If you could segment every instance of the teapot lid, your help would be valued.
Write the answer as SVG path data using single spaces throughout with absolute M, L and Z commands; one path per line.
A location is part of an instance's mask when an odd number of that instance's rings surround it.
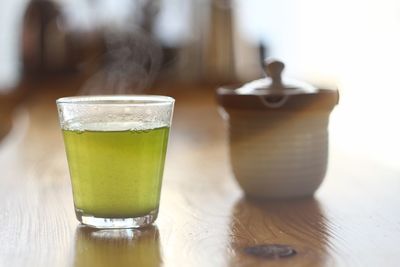
M 268 77 L 253 81 L 245 84 L 238 88 L 228 86 L 224 86 L 217 89 L 217 100 L 220 106 L 226 109 L 245 110 L 259 110 L 270 111 L 279 109 L 292 110 L 325 110 L 329 111 L 333 109 L 336 104 L 338 104 L 339 96 L 337 89 L 325 89 L 317 88 L 307 83 L 288 79 L 282 77 L 282 73 L 284 69 L 284 64 L 276 60 L 265 60 L 265 72 Z
M 301 94 L 314 93 L 318 90 L 315 87 L 307 83 L 295 80 L 281 77 L 285 66 L 283 62 L 276 60 L 270 59 L 264 60 L 264 71 L 267 77 L 261 79 L 255 80 L 245 84 L 236 90 L 236 94 L 244 94 L 267 95 L 286 95 Z

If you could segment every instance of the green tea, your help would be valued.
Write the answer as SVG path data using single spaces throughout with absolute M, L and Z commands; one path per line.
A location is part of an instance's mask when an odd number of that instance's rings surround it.
M 169 127 L 163 127 L 147 130 L 105 131 L 87 131 L 63 130 L 73 190 L 75 207 L 77 211 L 85 215 L 91 215 L 96 217 L 107 218 L 139 217 L 158 209 L 164 164 L 169 131 Z

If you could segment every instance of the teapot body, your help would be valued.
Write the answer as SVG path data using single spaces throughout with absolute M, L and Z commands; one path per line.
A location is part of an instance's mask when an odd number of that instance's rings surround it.
M 223 116 L 228 124 L 229 145 L 231 168 L 236 180 L 247 196 L 258 198 L 289 198 L 310 196 L 317 190 L 323 181 L 326 173 L 328 162 L 329 138 L 328 129 L 330 113 L 339 101 L 338 90 L 318 89 L 311 93 L 291 94 L 281 95 L 253 93 L 243 94 L 231 87 L 222 87 L 217 90 L 217 100 L 223 111 Z
M 325 110 L 319 111 L 306 111 L 298 112 L 282 110 L 268 110 L 248 111 L 226 110 L 229 116 L 229 147 L 231 164 L 235 179 L 248 196 L 259 198 L 280 198 L 299 197 L 312 195 L 318 188 L 324 179 L 327 169 L 329 140 L 328 135 L 329 111 Z

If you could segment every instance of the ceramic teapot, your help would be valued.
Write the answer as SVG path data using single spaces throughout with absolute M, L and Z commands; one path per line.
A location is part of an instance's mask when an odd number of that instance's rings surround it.
M 338 102 L 339 96 L 338 91 L 318 88 L 303 82 L 294 81 L 281 77 L 285 65 L 280 61 L 267 60 L 265 66 L 265 71 L 268 77 L 250 82 L 237 88 L 231 87 L 222 87 L 217 89 L 217 99 L 222 111 L 222 116 L 228 121 L 230 157 L 231 165 L 234 176 L 247 196 L 259 198 L 286 198 L 308 196 L 313 194 L 321 184 L 326 174 L 328 158 L 328 126 L 330 114 Z

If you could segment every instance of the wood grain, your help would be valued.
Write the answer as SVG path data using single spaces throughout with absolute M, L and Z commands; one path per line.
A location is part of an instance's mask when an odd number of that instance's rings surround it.
M 383 163 L 367 157 L 355 157 L 345 149 L 335 147 L 335 134 L 331 135 L 332 142 L 328 172 L 325 182 L 314 198 L 263 202 L 247 199 L 242 194 L 231 174 L 228 157 L 226 129 L 218 113 L 212 89 L 208 88 L 159 88 L 152 93 L 173 95 L 177 101 L 167 158 L 159 217 L 155 226 L 145 230 L 95 231 L 78 225 L 73 212 L 73 205 L 68 172 L 61 135 L 58 125 L 54 100 L 58 97 L 74 93 L 75 83 L 56 84 L 32 86 L 31 90 L 36 90 L 13 115 L 13 126 L 0 143 L 0 266 L 226 266 L 398 266 L 400 233 L 400 168 L 389 168 Z M 289 245 L 298 253 L 291 257 L 274 259 L 258 257 L 246 253 L 245 247 L 270 244 Z

